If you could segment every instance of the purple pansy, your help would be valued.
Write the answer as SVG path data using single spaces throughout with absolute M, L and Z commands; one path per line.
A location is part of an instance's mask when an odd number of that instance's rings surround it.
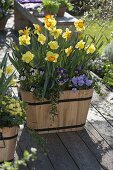
M 88 87 L 92 85 L 93 81 L 89 79 L 88 78 L 85 74 L 83 74 L 81 75 L 76 77 L 74 76 L 71 80 L 74 86 L 75 87 L 79 87 L 80 85 L 80 87 L 84 85 L 88 86 Z
M 68 73 L 66 69 L 62 68 L 57 68 L 56 71 L 56 81 L 57 81 L 59 85 L 63 85 L 65 83 L 69 80 L 68 75 Z

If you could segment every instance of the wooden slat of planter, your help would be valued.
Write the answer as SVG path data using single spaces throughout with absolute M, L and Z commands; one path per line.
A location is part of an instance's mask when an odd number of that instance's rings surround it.
M 84 129 L 83 131 L 79 131 L 78 134 L 84 142 L 94 155 L 95 157 L 100 163 L 105 170 L 107 169 L 112 170 L 113 170 L 113 151 L 109 145 L 107 143 L 99 134 L 89 122 L 87 122 L 85 128 L 86 126 L 86 130 Z
M 25 149 L 30 151 L 31 147 L 34 147 L 38 149 L 37 154 L 37 160 L 32 162 L 30 161 L 28 162 L 28 166 L 30 169 L 31 170 L 31 168 L 33 168 L 37 170 L 54 170 L 53 165 L 52 167 L 51 163 L 46 155 L 40 151 L 40 146 L 37 146 L 36 141 L 34 141 L 26 130 L 24 129 L 20 137 L 19 144 L 19 145 L 23 153 Z
M 99 133 L 106 141 L 111 147 L 113 150 L 113 128 L 103 117 L 97 110 L 91 107 L 89 112 L 88 115 L 87 119 Z
M 61 134 L 59 133 L 58 135 L 66 148 L 67 148 L 68 152 L 70 153 L 72 157 L 78 165 L 81 170 L 103 170 L 103 169 L 92 153 L 81 139 L 77 134 L 76 132 L 70 132 L 65 133 L 61 133 Z

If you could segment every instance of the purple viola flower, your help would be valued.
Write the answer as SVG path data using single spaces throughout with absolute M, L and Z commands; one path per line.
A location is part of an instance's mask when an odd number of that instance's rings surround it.
M 88 79 L 86 81 L 86 86 L 88 86 L 88 87 L 92 85 L 93 81 Z
M 73 85 L 76 86 L 77 86 L 78 78 L 79 77 L 73 77 L 72 80 Z
M 68 81 L 68 78 L 59 78 L 61 79 L 57 79 L 58 84 L 61 85 L 62 85 Z
M 80 79 L 78 81 L 78 86 L 83 86 L 85 84 L 84 80 Z
M 75 93 L 77 90 L 77 88 L 72 88 L 72 91 Z
M 67 74 L 67 70 L 63 68 L 59 68 L 56 70 L 58 74 L 65 74 L 63 75 Z

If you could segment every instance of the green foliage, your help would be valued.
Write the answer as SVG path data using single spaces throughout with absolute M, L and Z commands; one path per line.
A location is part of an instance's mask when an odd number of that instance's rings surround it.
M 14 71 L 13 73 L 8 75 L 6 74 L 6 70 L 7 64 L 8 54 L 6 53 L 1 63 L 0 64 L 0 95 L 5 95 L 7 92 L 10 86 L 10 83 L 13 78 L 14 75 Z
M 55 0 L 56 3 L 59 3 L 59 7 L 66 7 L 69 11 L 73 10 L 73 5 L 68 1 L 70 0 L 56 0 L 58 1 Z
M 6 16 L 7 13 L 13 1 L 14 0 L 1 0 L 0 3 L 0 19 L 1 19 Z
M 113 41 L 112 41 L 108 44 L 107 45 L 104 50 L 102 56 L 106 58 L 113 64 Z
M 11 90 L 11 86 L 14 75 L 14 72 L 11 65 L 7 66 L 7 61 L 8 57 L 6 53 L 1 63 L 0 64 L 0 128 L 4 127 L 8 127 L 17 126 L 20 124 L 22 124 L 25 119 L 25 115 L 24 104 L 19 100 L 13 97 Z
M 5 162 L 4 164 L 0 165 L 0 170 L 19 170 L 21 166 L 27 166 L 27 162 L 36 160 L 37 156 L 36 158 L 37 150 L 35 148 L 31 148 L 31 153 L 26 150 L 25 152 L 24 150 L 23 158 L 22 158 L 19 160 L 15 160 L 13 163 L 9 162 Z
M 55 2 L 57 1 L 50 0 L 43 0 L 42 2 L 44 10 L 50 14 L 57 14 L 58 13 L 59 5 L 59 4 Z
M 88 0 L 90 1 L 86 1 L 84 4 L 85 8 L 86 8 L 88 13 L 88 17 L 94 20 L 95 19 L 100 19 L 100 18 L 104 20 L 112 19 L 113 15 L 113 4 L 112 0 L 97 0 L 99 1 L 95 0 Z
M 45 141 L 43 137 L 38 134 L 39 133 L 34 130 L 32 130 L 28 128 L 26 129 L 30 135 L 31 139 L 33 139 L 35 143 L 37 146 L 38 148 L 40 146 L 41 151 L 46 155 L 47 154 L 47 150 L 45 146 Z

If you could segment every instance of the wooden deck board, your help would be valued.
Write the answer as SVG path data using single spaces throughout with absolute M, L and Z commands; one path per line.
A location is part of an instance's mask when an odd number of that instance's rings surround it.
M 54 170 L 54 169 L 51 163 L 46 155 L 43 155 L 45 154 L 41 152 L 37 145 L 34 141 L 35 140 L 32 140 L 28 132 L 25 131 L 27 130 L 23 130 L 22 134 L 20 138 L 19 144 L 23 152 L 26 148 L 26 150 L 30 151 L 30 148 L 33 147 L 37 148 L 38 149 L 37 156 L 37 160 L 33 162 L 32 161 L 28 162 L 28 168 L 29 166 L 31 170 L 33 169 L 40 170 L 45 170 L 45 168 L 49 168 L 46 170 Z
M 85 170 L 103 170 L 103 169 L 92 153 L 81 139 L 77 134 L 76 132 L 71 132 L 67 133 L 63 133 L 61 134 L 59 133 L 60 140 L 61 139 L 68 151 L 71 155 L 75 161 L 78 165 L 80 169 Z
M 88 115 L 87 119 L 93 126 L 101 135 L 107 142 L 111 147 L 113 150 L 113 128 L 103 117 L 95 108 L 91 107 L 89 112 Z
M 105 169 L 113 170 L 113 151 L 109 145 L 107 143 L 100 135 L 93 127 L 88 121 L 86 124 L 86 131 L 85 129 L 82 131 L 78 132 L 78 134 L 87 146 L 92 152 L 97 160 L 100 162 L 101 166 Z
M 98 95 L 98 94 L 94 92 L 92 103 L 92 104 L 95 108 L 96 110 L 100 112 L 103 116 L 105 118 L 106 118 L 109 123 L 113 126 L 113 92 L 109 92 L 111 91 L 109 90 L 105 88 L 104 87 L 105 96 L 102 96 L 104 97 Z

